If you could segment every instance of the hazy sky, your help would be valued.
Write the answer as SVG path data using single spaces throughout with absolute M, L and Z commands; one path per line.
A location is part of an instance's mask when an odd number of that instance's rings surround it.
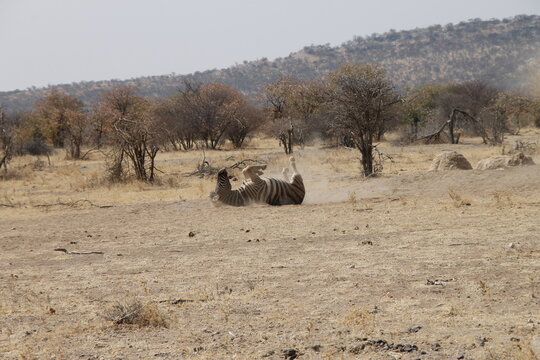
M 283 57 L 307 45 L 329 43 L 334 46 L 349 40 L 355 35 L 365 36 L 374 33 L 382 33 L 392 29 L 400 30 L 439 24 L 455 23 L 473 18 L 502 18 L 522 14 L 540 14 L 540 0 L 356 0 L 162 0 L 0 0 L 0 91 L 88 80 L 124 79 L 133 77 L 174 73 L 181 74 L 228 66 L 250 59 Z

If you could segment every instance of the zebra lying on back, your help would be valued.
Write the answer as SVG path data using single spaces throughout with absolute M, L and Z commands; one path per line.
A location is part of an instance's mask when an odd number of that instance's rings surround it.
M 305 189 L 302 177 L 297 171 L 294 158 L 290 157 L 290 164 L 293 171 L 292 177 L 289 180 L 289 169 L 283 169 L 283 174 L 285 181 L 273 178 L 260 178 L 267 165 L 256 165 L 248 166 L 241 171 L 246 179 L 241 187 L 232 191 L 227 171 L 223 169 L 218 172 L 216 190 L 209 195 L 214 203 L 219 202 L 229 205 L 236 206 L 245 206 L 254 203 L 265 203 L 271 205 L 301 204 L 305 195 Z

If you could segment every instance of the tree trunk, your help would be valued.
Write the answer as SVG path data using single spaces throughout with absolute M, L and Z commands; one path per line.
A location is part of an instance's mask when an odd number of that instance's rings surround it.
M 361 143 L 357 145 L 358 148 L 361 154 L 361 162 L 364 176 L 367 177 L 371 176 L 373 173 L 373 148 L 371 136 L 364 135 L 361 139 Z
M 449 128 L 449 135 L 450 143 L 453 144 L 457 144 L 454 134 L 454 130 L 456 115 L 456 109 L 454 109 L 452 113 L 448 124 Z

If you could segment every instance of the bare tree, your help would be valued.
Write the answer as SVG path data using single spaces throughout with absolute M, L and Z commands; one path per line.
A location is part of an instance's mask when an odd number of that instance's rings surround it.
M 12 157 L 13 143 L 13 137 L 12 128 L 9 123 L 6 115 L 4 109 L 0 106 L 0 170 L 3 166 L 5 171 L 7 171 L 7 164 Z
M 265 93 L 266 110 L 271 114 L 273 119 L 279 126 L 278 137 L 284 148 L 286 154 L 292 153 L 294 148 L 294 143 L 303 147 L 307 138 L 312 133 L 324 133 L 326 129 L 326 124 L 322 121 L 322 116 L 319 116 L 322 109 L 324 84 L 319 81 L 309 81 L 288 77 L 284 77 L 273 83 L 266 86 Z
M 483 111 L 495 102 L 499 94 L 499 90 L 488 84 L 487 82 L 479 80 L 474 80 L 451 85 L 440 97 L 438 101 L 441 118 L 448 118 L 452 113 L 454 109 L 458 109 L 466 113 L 480 123 L 480 127 L 474 122 L 465 122 L 462 124 L 465 130 L 469 131 L 477 136 L 482 136 L 484 143 L 488 143 L 488 139 L 482 135 L 478 130 L 487 128 L 488 124 L 483 123 L 484 117 L 480 116 Z
M 66 147 L 68 157 L 75 159 L 81 158 L 81 148 L 84 138 L 84 134 L 88 126 L 87 117 L 83 102 L 67 94 L 61 92 L 54 88 L 44 98 L 36 103 L 37 114 L 42 123 L 44 133 L 48 135 L 54 147 Z
M 448 87 L 446 84 L 425 84 L 407 93 L 404 98 L 403 105 L 401 108 L 404 122 L 409 125 L 409 132 L 408 137 L 410 142 L 417 140 L 420 134 L 420 129 L 436 114 L 439 100 L 441 96 Z
M 108 119 L 107 129 L 111 144 L 114 149 L 111 162 L 111 174 L 115 176 L 121 176 L 123 159 L 127 158 L 132 166 L 136 179 L 152 183 L 155 179 L 155 159 L 158 152 L 159 135 L 152 109 L 152 104 L 146 99 L 136 94 L 136 88 L 129 86 L 122 86 L 104 93 L 101 100 L 101 110 Z
M 387 78 L 385 71 L 382 67 L 375 65 L 344 64 L 335 71 L 329 74 L 328 80 L 327 103 L 333 116 L 330 124 L 341 132 L 349 135 L 362 156 L 361 161 L 364 176 L 369 176 L 373 174 L 373 153 L 374 149 L 373 142 L 378 133 L 391 114 L 392 107 L 401 101 L 392 84 Z
M 155 108 L 155 113 L 156 117 L 164 136 L 165 147 L 169 145 L 175 150 L 189 150 L 193 148 L 198 132 L 198 127 L 194 118 L 190 116 L 185 105 L 185 101 L 182 94 L 176 94 L 167 99 L 159 102 Z
M 240 108 L 237 114 L 227 128 L 227 137 L 231 142 L 235 148 L 241 148 L 245 141 L 246 137 L 258 128 L 264 123 L 265 119 L 263 112 L 258 107 L 246 104 Z
M 287 77 L 279 78 L 276 82 L 266 86 L 264 95 L 267 109 L 272 115 L 274 122 L 279 122 L 278 138 L 281 144 L 284 148 L 285 153 L 289 154 L 293 153 L 294 126 L 291 117 L 291 103 L 290 99 L 293 91 L 293 87 L 298 83 L 298 79 Z
M 198 136 L 201 140 L 206 148 L 217 149 L 224 140 L 227 129 L 234 121 L 237 121 L 239 114 L 246 104 L 244 97 L 239 91 L 229 86 L 222 84 L 207 84 L 196 87 L 186 83 L 186 89 L 181 92 L 183 103 L 183 110 L 186 117 L 194 120 L 198 131 Z

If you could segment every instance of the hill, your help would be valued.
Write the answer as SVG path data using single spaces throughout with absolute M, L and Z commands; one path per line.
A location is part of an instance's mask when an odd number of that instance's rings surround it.
M 310 45 L 286 57 L 271 61 L 265 58 L 240 64 L 224 69 L 217 69 L 185 75 L 169 75 L 141 77 L 127 80 L 92 81 L 58 85 L 56 87 L 89 103 L 95 100 L 102 91 L 123 84 L 134 84 L 138 86 L 142 95 L 157 97 L 167 96 L 183 86 L 185 80 L 196 83 L 221 82 L 237 88 L 254 98 L 267 82 L 271 82 L 282 76 L 293 76 L 303 78 L 314 78 L 325 74 L 345 62 L 378 62 L 387 69 L 390 77 L 401 87 L 411 87 L 425 83 L 483 79 L 503 89 L 519 88 L 526 80 L 530 71 L 540 56 L 540 15 L 520 15 L 515 17 L 501 20 L 493 19 L 485 21 L 474 19 L 456 24 L 436 25 L 420 29 L 401 31 L 391 30 L 387 33 L 355 38 L 336 47 L 328 45 Z M 48 88 L 31 88 L 0 93 L 0 103 L 10 111 L 26 110 L 32 107 L 36 99 L 40 98 Z

